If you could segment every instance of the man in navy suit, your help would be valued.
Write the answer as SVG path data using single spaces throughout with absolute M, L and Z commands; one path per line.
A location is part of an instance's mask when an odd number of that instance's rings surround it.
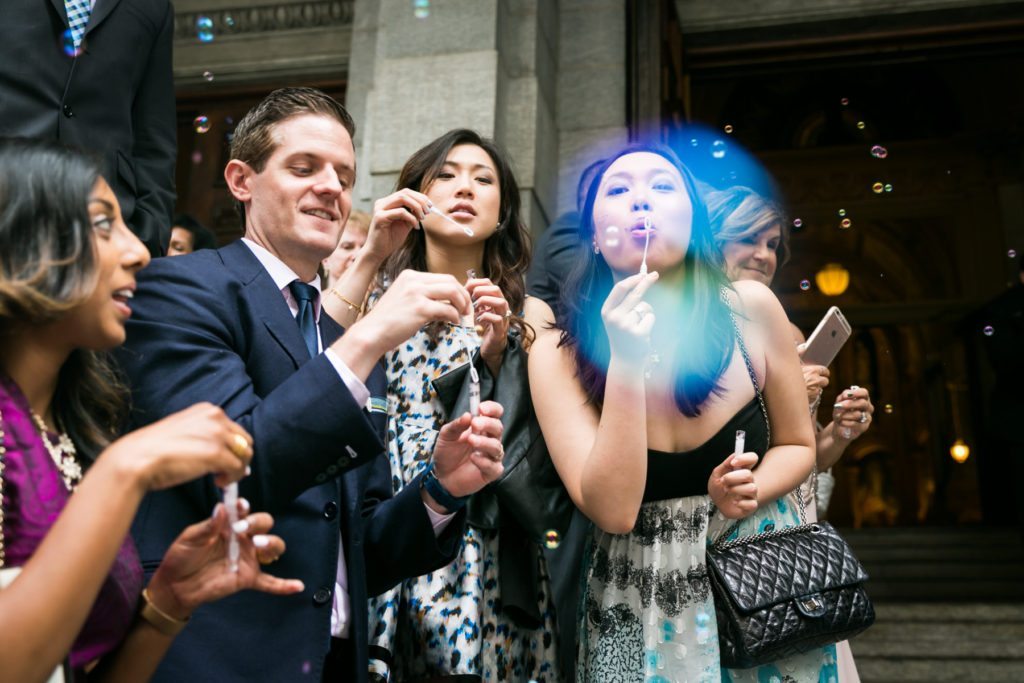
M 421 575 L 452 561 L 462 534 L 464 498 L 501 475 L 501 406 L 485 401 L 475 419 L 465 414 L 441 429 L 429 473 L 394 496 L 383 439 L 387 408 L 380 357 L 432 319 L 457 322 L 472 309 L 467 291 L 451 276 L 408 271 L 399 276 L 371 312 L 344 332 L 328 315 L 320 316 L 318 264 L 335 249 L 350 210 L 355 168 L 351 118 L 341 105 L 317 90 L 292 87 L 274 92 L 239 121 L 224 178 L 244 213 L 245 237 L 221 249 L 157 260 L 141 274 L 128 325 L 128 342 L 118 356 L 131 384 L 135 427 L 199 401 L 216 403 L 254 436 L 252 474 L 241 482 L 241 492 L 255 508 L 272 511 L 289 550 L 271 567 L 277 575 L 302 579 L 307 590 L 281 599 L 248 592 L 197 610 L 161 665 L 154 680 L 279 681 L 306 680 L 363 681 L 367 679 L 367 599 L 409 576 Z M 148 496 L 132 528 L 145 568 L 151 570 L 182 526 L 209 515 L 220 495 L 210 479 Z M 368 247 L 376 250 L 423 219 L 428 199 L 403 194 L 406 209 L 375 216 Z
M 0 136 L 52 139 L 96 153 L 103 163 L 105 178 L 117 196 L 125 221 L 155 256 L 163 253 L 168 243 L 175 198 L 176 118 L 172 68 L 173 11 L 169 0 L 1 0 L 0 5 Z

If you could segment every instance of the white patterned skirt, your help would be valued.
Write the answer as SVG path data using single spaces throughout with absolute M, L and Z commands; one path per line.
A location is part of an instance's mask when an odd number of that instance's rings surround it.
M 830 683 L 838 680 L 834 645 L 753 669 L 731 670 L 720 667 L 716 616 L 706 566 L 706 547 L 734 523 L 721 516 L 707 495 L 644 503 L 631 533 L 618 535 L 595 530 L 587 556 L 580 618 L 577 683 L 664 683 L 687 682 Z M 799 517 L 790 498 L 783 498 L 761 508 L 732 531 L 729 536 L 748 536 L 773 523 L 778 529 L 799 525 Z

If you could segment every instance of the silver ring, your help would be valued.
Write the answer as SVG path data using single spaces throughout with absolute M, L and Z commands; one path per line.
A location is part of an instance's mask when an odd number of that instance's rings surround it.
M 868 420 L 868 416 L 866 412 L 865 411 L 861 411 L 861 416 L 859 420 L 860 423 L 866 423 Z

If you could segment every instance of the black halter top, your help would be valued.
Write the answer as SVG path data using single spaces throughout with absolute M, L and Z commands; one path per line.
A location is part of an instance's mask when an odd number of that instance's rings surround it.
M 762 409 L 762 396 L 744 343 L 737 330 L 737 340 L 755 390 L 755 397 L 734 415 L 717 433 L 695 449 L 675 453 L 648 449 L 648 466 L 643 501 L 647 502 L 672 499 L 707 494 L 707 485 L 712 470 L 724 461 L 735 449 L 735 431 L 742 430 L 746 431 L 745 451 L 757 453 L 759 462 L 769 447 L 770 433 L 766 415 Z

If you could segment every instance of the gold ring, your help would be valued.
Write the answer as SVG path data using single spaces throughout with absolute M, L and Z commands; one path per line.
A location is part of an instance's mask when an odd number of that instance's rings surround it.
M 239 434 L 236 433 L 232 435 L 232 439 L 230 443 L 230 448 L 234 455 L 244 462 L 251 446 L 246 438 Z

